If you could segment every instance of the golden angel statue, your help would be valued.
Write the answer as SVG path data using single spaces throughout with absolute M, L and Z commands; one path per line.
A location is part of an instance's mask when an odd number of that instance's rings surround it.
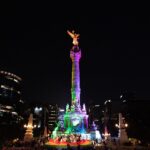
M 76 34 L 74 30 L 72 32 L 68 31 L 67 32 L 73 40 L 72 44 L 73 42 L 73 45 L 78 45 L 79 34 Z

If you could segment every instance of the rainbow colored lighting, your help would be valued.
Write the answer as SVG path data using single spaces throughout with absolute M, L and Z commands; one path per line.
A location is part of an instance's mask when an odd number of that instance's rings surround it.
M 78 46 L 73 46 L 73 47 L 70 52 L 70 56 L 72 61 L 72 78 L 71 89 L 72 101 L 72 105 L 75 105 L 75 107 L 79 107 L 78 109 L 80 109 L 80 74 L 79 64 L 81 56 L 81 51 Z
M 89 131 L 88 122 L 88 117 L 85 104 L 83 104 L 83 107 L 81 107 L 80 102 L 80 69 L 79 65 L 81 56 L 81 50 L 78 45 L 79 44 L 74 44 L 71 50 L 70 51 L 70 57 L 72 61 L 72 69 L 71 88 L 71 105 L 67 104 L 65 113 L 60 115 L 59 118 L 59 122 L 58 120 L 57 126 L 52 133 L 51 138 L 47 144 L 48 145 L 57 147 L 70 145 L 71 146 L 75 146 L 82 145 L 82 146 L 91 144 L 91 139 L 96 139 L 96 138 L 100 140 L 101 138 L 100 132 L 95 129 L 91 129 L 93 130 Z M 74 40 L 78 40 L 76 39 L 77 34 L 69 32 L 69 34 L 73 39 Z M 69 139 L 69 143 L 68 141 Z
M 66 141 L 61 142 L 57 140 L 50 139 L 49 142 L 46 143 L 47 146 L 50 145 L 53 147 L 67 147 L 67 145 L 71 146 L 72 147 L 76 147 L 80 145 L 81 146 L 90 146 L 92 144 L 90 140 L 82 140 L 79 142 L 70 142 L 72 143 L 68 142 L 64 142 Z

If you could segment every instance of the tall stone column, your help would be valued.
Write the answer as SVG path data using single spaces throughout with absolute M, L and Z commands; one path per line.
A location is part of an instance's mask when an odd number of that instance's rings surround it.
M 76 45 L 74 46 L 73 46 L 70 52 L 70 56 L 72 61 L 72 74 L 71 89 L 72 105 L 76 106 L 75 107 L 75 110 L 81 110 L 80 101 L 80 71 L 79 64 L 81 56 L 81 52 L 80 48 Z

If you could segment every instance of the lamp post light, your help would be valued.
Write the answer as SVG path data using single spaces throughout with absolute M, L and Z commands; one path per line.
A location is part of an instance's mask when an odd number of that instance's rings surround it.
M 128 124 L 126 122 L 125 125 L 126 129 L 128 126 Z
M 32 125 L 28 125 L 24 124 L 24 128 L 32 128 L 32 129 L 37 127 L 37 125 L 33 125 L 32 127 Z
M 119 128 L 119 125 L 117 124 L 115 124 L 115 127 Z
M 116 127 L 119 129 L 126 129 L 128 127 L 128 123 L 123 123 L 125 124 L 115 124 L 115 128 Z
M 105 126 L 104 133 L 101 135 L 103 136 L 106 141 L 111 135 L 108 131 L 107 126 Z
M 105 133 L 101 134 L 103 135 L 105 140 L 106 140 L 110 137 L 110 133 Z

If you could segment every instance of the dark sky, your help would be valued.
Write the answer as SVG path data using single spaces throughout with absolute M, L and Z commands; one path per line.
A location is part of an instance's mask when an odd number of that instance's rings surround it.
M 85 13 L 73 13 L 68 10 L 67 15 L 60 12 L 56 16 L 57 10 L 51 12 L 50 9 L 45 3 L 41 7 L 39 3 L 38 6 L 18 4 L 14 3 L 15 7 L 12 8 L 11 5 L 1 13 L 0 43 L 0 69 L 3 70 L 9 71 L 18 75 L 23 78 L 23 99 L 27 101 L 44 101 L 55 102 L 63 105 L 70 101 L 71 71 L 71 61 L 69 57 L 69 52 L 72 46 L 72 41 L 65 31 L 74 29 L 80 36 L 80 48 L 82 49 L 81 70 L 81 102 L 88 102 L 92 100 L 98 103 L 111 98 L 119 98 L 120 93 L 124 91 L 133 91 L 139 99 L 150 99 L 150 40 L 150 17 L 143 15 L 111 15 L 111 13 L 107 15 L 103 15 L 99 13 L 89 15 Z

